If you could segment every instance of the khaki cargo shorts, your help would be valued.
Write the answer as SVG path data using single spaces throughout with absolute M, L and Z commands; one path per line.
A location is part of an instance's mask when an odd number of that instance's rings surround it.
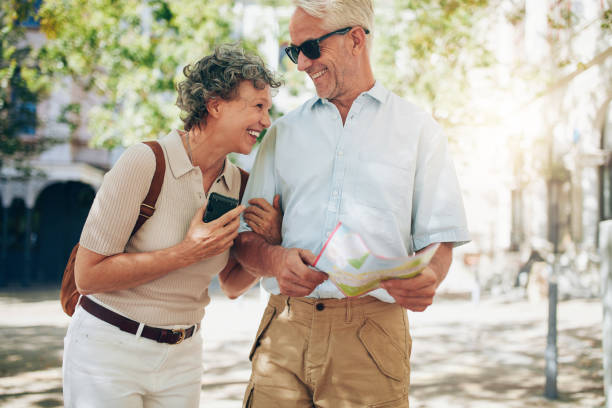
M 406 311 L 398 305 L 382 302 L 370 296 L 351 299 L 326 299 L 292 298 L 282 295 L 271 295 L 263 316 L 249 357 L 252 362 L 252 375 L 245 394 L 243 407 L 262 408 L 297 408 L 306 407 L 339 408 L 350 407 L 403 408 L 408 407 L 411 341 Z

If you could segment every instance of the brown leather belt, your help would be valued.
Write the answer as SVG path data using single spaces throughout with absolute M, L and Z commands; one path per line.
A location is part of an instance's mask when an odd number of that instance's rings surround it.
M 79 304 L 89 313 L 98 318 L 116 327 L 125 332 L 132 334 L 136 334 L 138 330 L 140 323 L 116 313 L 104 307 L 85 296 L 81 296 Z M 161 343 L 178 344 L 184 340 L 191 337 L 197 329 L 197 324 L 186 329 L 165 329 L 153 327 L 145 325 L 141 333 L 141 336 Z

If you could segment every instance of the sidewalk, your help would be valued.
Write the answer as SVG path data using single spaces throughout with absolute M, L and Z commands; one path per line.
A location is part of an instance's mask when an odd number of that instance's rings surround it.
M 559 353 L 559 401 L 549 401 L 543 397 L 544 381 L 544 353 L 546 341 L 547 303 L 532 304 L 520 299 L 500 299 L 484 298 L 477 306 L 466 300 L 456 300 L 441 296 L 425 313 L 410 313 L 413 340 L 411 408 L 512 408 L 541 407 L 594 408 L 603 406 L 601 327 L 602 317 L 601 302 L 597 300 L 573 300 L 560 303 L 558 311 Z M 35 291 L 12 293 L 0 291 L 0 337 L 6 340 L 0 343 L 0 407 L 62 407 L 61 386 L 61 360 L 64 331 L 70 319 L 62 313 L 55 291 Z M 205 368 L 204 367 L 201 407 L 220 408 L 239 407 L 250 371 L 247 355 L 263 309 L 258 291 L 254 290 L 240 300 L 230 301 L 215 293 L 203 324 Z

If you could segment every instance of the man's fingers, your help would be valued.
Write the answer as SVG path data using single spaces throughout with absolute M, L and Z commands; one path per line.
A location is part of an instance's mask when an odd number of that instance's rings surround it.
M 316 286 L 306 285 L 302 282 L 296 281 L 290 278 L 286 278 L 279 281 L 279 287 L 282 293 L 289 296 L 295 296 L 300 297 L 309 295 L 313 291 Z
M 277 193 L 274 197 L 273 202 L 273 206 L 275 209 L 280 211 L 281 210 L 280 203 L 280 195 L 278 194 Z
M 301 259 L 303 260 L 305 264 L 309 265 L 313 265 L 316 260 L 316 255 L 313 254 L 310 250 L 304 249 L 298 249 L 299 254 Z
M 314 283 L 319 284 L 328 279 L 328 275 L 315 269 L 311 267 L 315 263 L 316 257 L 311 251 L 304 249 L 298 249 L 298 253 L 305 267 L 300 269 L 297 274 L 301 278 Z
M 416 276 L 411 278 L 397 279 L 391 279 L 381 282 L 381 287 L 382 287 L 388 290 L 391 289 L 395 289 L 407 291 L 416 291 L 430 286 L 434 286 L 437 282 L 436 274 L 427 267 L 422 273 Z
M 293 272 L 298 276 L 298 278 L 304 281 L 309 282 L 315 285 L 315 286 L 321 283 L 327 279 L 328 275 L 313 268 L 308 266 L 305 266 Z
M 410 282 L 404 282 L 408 279 L 400 280 L 402 279 L 393 279 L 382 282 L 380 286 L 385 289 L 386 289 L 389 294 L 395 297 L 434 297 L 436 290 L 436 286 L 431 284 L 425 286 L 419 287 L 412 287 L 408 286 Z
M 395 298 L 397 304 L 398 304 L 404 308 L 414 311 L 419 312 L 423 311 L 433 303 L 433 298 L 429 298 L 427 297 L 423 298 L 415 297 L 410 297 L 406 298 Z

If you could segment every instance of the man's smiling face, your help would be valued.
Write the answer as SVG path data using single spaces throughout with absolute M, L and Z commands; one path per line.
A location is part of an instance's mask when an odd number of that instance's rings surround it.
M 345 39 L 345 35 L 334 35 L 320 42 L 321 57 L 311 60 L 301 52 L 298 57 L 298 70 L 303 71 L 309 75 L 315 85 L 318 96 L 332 100 L 341 96 L 347 91 L 345 84 L 347 66 L 350 62 L 350 55 L 346 55 L 346 51 L 343 46 Z M 289 30 L 292 44 L 300 45 L 305 41 L 321 37 L 330 31 L 322 27 L 323 20 L 309 15 L 300 8 L 297 8 L 290 21 Z

